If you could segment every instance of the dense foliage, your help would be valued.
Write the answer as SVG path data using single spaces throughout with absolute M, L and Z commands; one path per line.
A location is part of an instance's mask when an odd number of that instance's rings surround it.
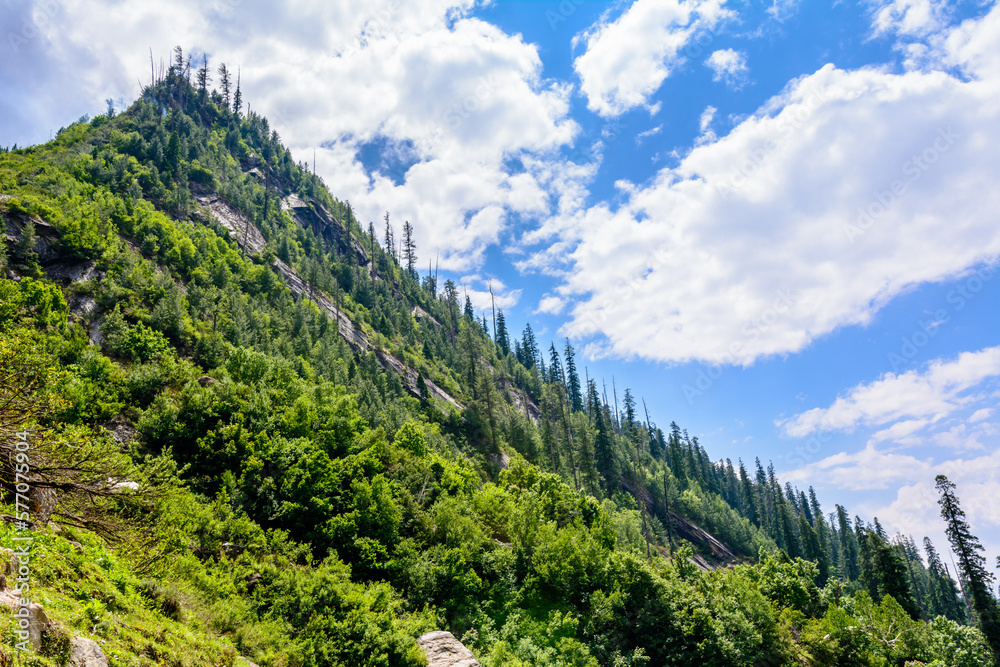
M 59 489 L 53 525 L 40 529 L 35 587 L 47 609 L 69 631 L 101 639 L 115 665 L 232 664 L 240 654 L 262 665 L 423 665 L 415 637 L 428 630 L 448 628 L 489 665 L 904 665 L 990 665 L 994 659 L 930 542 L 924 561 L 913 540 L 849 518 L 843 506 L 825 516 L 814 494 L 779 484 L 773 468 L 712 461 L 698 440 L 673 423 L 666 431 L 640 417 L 635 396 L 582 379 L 571 343 L 542 350 L 530 326 L 513 338 L 501 311 L 494 331 L 460 300 L 455 283 L 416 271 L 417 240 L 408 221 L 398 243 L 387 213 L 383 241 L 284 148 L 264 117 L 240 109 L 239 91 L 209 92 L 207 63 L 193 75 L 178 51 L 178 61 L 124 113 L 75 122 L 48 144 L 0 153 L 0 211 L 10 236 L 0 250 L 0 368 L 5 368 L 0 437 L 28 429 L 45 464 L 33 482 Z M 37 664 L 61 664 L 55 652 Z

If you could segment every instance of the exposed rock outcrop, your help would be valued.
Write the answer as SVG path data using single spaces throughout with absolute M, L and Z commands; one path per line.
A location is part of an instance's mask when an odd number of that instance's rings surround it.
M 428 667 L 479 667 L 478 661 L 469 649 L 456 639 L 449 631 L 435 631 L 421 636 L 417 640 L 418 645 L 423 649 L 428 659 Z
M 281 204 L 282 209 L 286 211 L 300 224 L 306 228 L 310 228 L 327 242 L 335 246 L 339 254 L 351 256 L 362 266 L 368 265 L 370 261 L 368 254 L 362 245 L 352 237 L 347 228 L 339 221 L 317 200 L 310 198 L 305 199 L 294 193 L 283 198 Z
M 418 305 L 413 307 L 411 314 L 418 321 L 425 321 L 425 320 L 437 328 L 442 326 L 440 322 L 421 307 Z
M 333 320 L 338 324 L 340 334 L 353 349 L 358 352 L 364 352 L 369 350 L 371 346 L 367 335 L 355 326 L 348 316 L 336 308 L 335 304 L 323 293 L 312 289 L 293 269 L 277 258 L 274 262 L 275 267 L 284 278 L 293 295 L 297 298 L 304 294 L 318 305 Z
M 333 321 L 337 322 L 340 334 L 356 353 L 374 352 L 381 366 L 398 374 L 409 392 L 416 397 L 420 397 L 417 385 L 418 375 L 417 371 L 409 367 L 396 357 L 380 349 L 375 349 L 366 333 L 355 326 L 349 317 L 337 308 L 331 299 L 323 293 L 312 289 L 293 269 L 280 260 L 275 259 L 274 266 L 284 278 L 292 293 L 297 298 L 304 295 L 314 301 Z M 432 397 L 446 402 L 460 410 L 464 407 L 439 386 L 425 376 L 425 382 Z
M 255 253 L 263 250 L 266 245 L 266 241 L 260 231 L 240 212 L 223 199 L 214 195 L 199 195 L 196 200 L 208 210 L 212 218 L 223 227 L 227 229 L 232 237 L 241 248 L 245 248 L 251 252 Z
M 678 514 L 670 512 L 667 518 L 669 523 L 666 527 L 672 531 L 674 538 L 686 540 L 696 547 L 706 552 L 707 559 L 698 557 L 693 562 L 704 569 L 711 569 L 717 565 L 736 562 L 740 560 L 728 547 L 711 534 Z M 644 489 L 637 495 L 646 506 L 648 512 L 652 514 L 655 510 L 652 498 L 646 489 Z M 620 478 L 620 484 L 625 491 L 635 496 L 634 486 L 627 475 Z
M 74 637 L 67 666 L 69 667 L 108 667 L 108 660 L 97 642 L 83 637 Z

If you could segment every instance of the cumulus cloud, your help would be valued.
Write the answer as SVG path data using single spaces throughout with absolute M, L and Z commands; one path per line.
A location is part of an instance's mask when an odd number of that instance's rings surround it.
M 866 517 L 877 517 L 890 532 L 911 535 L 918 540 L 928 535 L 940 549 L 948 549 L 938 503 L 939 493 L 935 487 L 935 477 L 941 473 L 957 484 L 960 501 L 976 533 L 987 536 L 986 547 L 995 551 L 1000 544 L 989 544 L 989 536 L 995 537 L 1000 526 L 1000 504 L 995 502 L 1000 492 L 1000 448 L 975 458 L 946 458 L 937 462 L 897 453 L 880 451 L 870 444 L 863 451 L 853 454 L 840 453 L 809 466 L 781 474 L 782 479 L 797 484 L 815 484 L 843 490 L 867 492 L 869 499 L 853 509 Z M 870 492 L 888 489 L 889 498 Z
M 892 421 L 911 419 L 938 421 L 973 403 L 977 397 L 969 391 L 979 387 L 987 380 L 1000 376 L 1000 347 L 994 347 L 975 352 L 967 352 L 952 360 L 936 360 L 921 371 L 915 370 L 897 375 L 890 373 L 871 383 L 855 386 L 827 408 L 815 408 L 778 423 L 787 436 L 804 437 L 818 431 L 850 430 L 859 425 L 882 425 Z
M 713 80 L 717 82 L 723 82 L 731 88 L 740 88 L 746 82 L 748 71 L 745 54 L 732 49 L 715 50 L 704 63 L 713 71 Z
M 897 489 L 894 499 L 887 503 L 871 503 L 865 509 L 868 515 L 877 515 L 892 530 L 906 534 L 929 535 L 942 545 L 948 543 L 942 534 L 945 527 L 940 516 L 940 509 L 937 502 L 940 495 L 933 484 L 938 474 L 943 474 L 956 484 L 961 505 L 976 533 L 995 536 L 1000 525 L 1000 505 L 995 501 L 1000 494 L 1000 449 L 976 458 L 946 460 L 931 467 L 918 477 L 919 481 L 901 486 Z M 999 545 L 986 544 L 994 551 Z
M 941 473 L 959 485 L 962 502 L 977 530 L 993 536 L 1000 525 L 1000 512 L 995 501 L 1000 473 L 1000 425 L 990 420 L 996 396 L 995 385 L 1000 373 L 1000 346 L 963 354 L 953 360 L 936 360 L 921 370 L 897 375 L 888 374 L 874 382 L 853 387 L 828 408 L 811 410 L 778 423 L 789 437 L 813 436 L 805 447 L 796 447 L 800 456 L 787 461 L 800 467 L 781 475 L 792 483 L 825 485 L 841 491 L 892 491 L 892 496 L 868 493 L 866 501 L 856 509 L 868 517 L 877 516 L 891 530 L 919 536 L 930 535 L 936 542 L 943 539 L 934 480 Z M 863 449 L 854 453 L 843 451 L 806 464 L 804 452 L 819 453 L 817 447 L 831 440 L 817 431 L 875 429 Z
M 874 67 L 846 71 L 830 65 L 797 80 L 723 137 L 696 146 L 674 167 L 664 169 L 648 182 L 623 188 L 623 203 L 563 211 L 545 223 L 538 235 L 547 233 L 572 250 L 552 272 L 562 270 L 562 293 L 574 300 L 564 333 L 574 337 L 592 337 L 587 353 L 680 362 L 696 361 L 747 365 L 762 357 L 794 353 L 840 327 L 866 324 L 889 300 L 918 284 L 948 280 L 1000 255 L 1000 238 L 994 232 L 1000 194 L 994 186 L 1000 172 L 992 147 L 1000 142 L 1000 69 L 997 62 L 1000 9 L 941 38 L 938 69 L 896 72 Z M 950 73 L 957 62 L 966 70 L 962 78 Z
M 605 117 L 614 117 L 634 108 L 648 105 L 649 98 L 684 60 L 683 48 L 701 31 L 713 28 L 732 13 L 723 8 L 724 0 L 636 0 L 625 12 L 613 20 L 607 15 L 597 24 L 573 41 L 585 43 L 586 51 L 574 61 L 574 67 L 581 80 L 581 88 L 588 100 L 588 108 Z
M 839 488 L 857 491 L 864 490 L 887 489 L 903 480 L 910 480 L 927 475 L 932 466 L 930 461 L 922 460 L 910 455 L 879 450 L 870 442 L 863 450 L 853 453 L 842 452 L 805 467 L 784 473 L 781 478 L 794 484 L 813 484 L 819 482 Z
M 549 314 L 556 315 L 561 313 L 565 307 L 565 299 L 556 295 L 546 295 L 540 299 L 539 304 L 535 312 L 541 314 Z
M 936 0 L 892 0 L 888 2 L 880 3 L 875 12 L 873 19 L 873 23 L 876 34 L 895 33 L 908 36 L 922 36 L 938 29 L 943 25 L 946 3 Z
M 509 226 L 511 214 L 546 214 L 547 204 L 536 170 L 511 171 L 505 162 L 512 157 L 549 156 L 572 140 L 578 129 L 568 115 L 569 86 L 545 80 L 536 47 L 468 15 L 476 0 L 435 0 L 420 3 L 384 2 L 297 3 L 286 5 L 247 0 L 206 3 L 183 0 L 149 3 L 136 0 L 50 3 L 40 0 L 21 12 L 30 18 L 49 5 L 56 7 L 33 38 L 0 65 L 3 79 L 21 94 L 1 96 L 5 127 L 37 127 L 33 106 L 48 108 L 46 119 L 75 108 L 82 99 L 90 112 L 102 110 L 104 97 L 136 98 L 140 83 L 149 81 L 149 46 L 159 62 L 177 42 L 198 56 L 207 52 L 214 68 L 222 61 L 241 68 L 244 98 L 254 110 L 267 116 L 297 158 L 306 159 L 317 149 L 317 169 L 338 196 L 349 198 L 360 220 L 378 220 L 387 208 L 398 225 L 408 219 L 415 227 L 419 254 L 439 255 L 442 268 L 458 270 L 476 267 L 486 246 L 497 241 Z M 408 161 L 395 176 L 362 164 L 359 149 L 375 143 L 392 149 L 406 145 Z M 530 162 L 540 168 L 559 169 L 547 160 Z

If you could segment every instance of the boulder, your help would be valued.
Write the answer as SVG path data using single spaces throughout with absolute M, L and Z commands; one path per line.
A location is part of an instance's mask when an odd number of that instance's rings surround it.
M 108 667 L 108 662 L 107 658 L 100 647 L 95 641 L 81 637 L 74 637 L 67 666 L 70 667 Z
M 19 618 L 20 614 L 25 613 L 28 624 L 27 630 L 28 634 L 28 641 L 35 652 L 39 652 L 42 647 L 42 633 L 49 628 L 50 622 L 42 606 L 37 603 L 31 602 L 25 607 L 14 606 L 14 615 Z M 19 600 L 15 598 L 15 606 Z
M 428 667 L 479 667 L 479 663 L 470 650 L 454 637 L 449 631 L 436 631 L 422 635 L 417 640 L 418 644 L 428 657 Z

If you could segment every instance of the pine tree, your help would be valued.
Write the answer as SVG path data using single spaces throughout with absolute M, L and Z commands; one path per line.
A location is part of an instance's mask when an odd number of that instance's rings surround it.
M 929 537 L 924 537 L 923 544 L 927 557 L 929 577 L 929 593 L 931 612 L 933 616 L 942 615 L 951 620 L 962 623 L 967 621 L 963 606 L 960 601 L 958 586 L 949 575 Z
M 41 269 L 38 262 L 39 257 L 35 249 L 37 242 L 37 237 L 33 220 L 29 219 L 23 227 L 20 238 L 15 243 L 12 250 L 10 265 L 16 270 L 25 275 L 36 277 L 41 277 Z
M 474 311 L 470 297 L 466 293 L 464 309 L 463 316 L 471 320 L 475 319 Z
M 201 102 L 204 104 L 207 94 L 208 87 L 211 82 L 210 71 L 208 65 L 207 55 L 203 55 L 203 64 L 197 71 L 196 78 L 197 86 L 201 94 Z
M 596 382 L 592 379 L 588 379 L 587 384 L 587 392 L 586 409 L 588 418 L 592 424 L 601 407 L 599 396 L 596 389 Z
M 526 323 L 525 327 L 522 333 L 522 347 L 524 358 L 521 362 L 526 368 L 530 369 L 539 364 L 539 352 L 534 334 L 532 329 L 530 323 Z
M 792 559 L 802 556 L 802 552 L 796 532 L 793 524 L 791 508 L 787 500 L 784 499 L 780 486 L 776 486 L 776 501 L 780 523 L 780 528 L 785 550 Z
M 742 505 L 744 509 L 744 516 L 750 521 L 760 527 L 760 519 L 756 503 L 755 494 L 752 483 L 748 475 L 741 459 L 739 462 L 739 475 Z
M 422 374 L 418 374 L 417 385 L 417 389 L 422 406 L 427 407 L 430 403 L 430 392 Z
M 458 318 L 458 290 L 453 280 L 449 279 L 445 282 L 444 295 L 451 325 L 451 329 L 452 341 L 455 337 Z
M 369 223 L 368 231 L 369 239 L 370 270 L 372 287 L 374 288 L 377 271 L 377 267 L 375 257 L 376 233 L 374 223 L 370 220 Z
M 629 388 L 625 388 L 623 400 L 622 421 L 622 428 L 625 433 L 631 435 L 636 426 L 636 408 L 634 399 Z
M 183 50 L 181 46 L 175 46 L 173 50 L 174 55 L 174 59 L 170 69 L 170 74 L 173 76 L 183 76 L 184 68 Z
M 815 527 L 815 519 L 808 501 L 804 492 L 798 490 L 798 508 L 805 517 L 811 526 Z
M 859 551 L 859 544 L 856 539 L 855 533 L 851 529 L 848 516 L 845 508 L 838 504 L 836 508 L 840 539 L 844 557 L 844 574 L 849 581 L 856 581 L 860 576 Z
M 236 117 L 239 118 L 242 110 L 242 97 L 240 81 L 241 77 L 240 67 L 238 67 L 238 72 L 236 88 L 233 103 L 233 112 Z
M 403 226 L 403 255 L 406 261 L 406 265 L 407 271 L 412 277 L 416 278 L 416 263 L 417 259 L 413 228 L 410 222 L 406 220 Z
M 920 617 L 920 610 L 911 590 L 905 558 L 899 547 L 883 540 L 876 532 L 875 566 L 880 579 L 879 586 L 880 596 L 891 595 L 915 621 Z
M 668 457 L 671 470 L 674 476 L 680 481 L 685 480 L 687 476 L 685 470 L 681 440 L 680 429 L 676 422 L 671 422 L 670 429 L 670 434 L 668 438 Z
M 550 346 L 550 355 L 549 378 L 549 382 L 558 382 L 565 386 L 565 375 L 563 370 L 558 352 L 554 346 L 554 341 Z
M 604 409 L 597 411 L 595 418 L 597 430 L 594 447 L 595 461 L 598 470 L 605 480 L 605 491 L 610 496 L 618 487 L 618 475 L 611 432 Z
M 979 627 L 993 651 L 995 660 L 1000 666 L 1000 608 L 991 591 L 991 585 L 996 579 L 986 568 L 986 561 L 982 554 L 983 548 L 978 538 L 972 534 L 964 512 L 955 493 L 956 486 L 945 475 L 937 475 L 936 480 L 936 487 L 940 494 L 939 502 L 942 517 L 947 525 L 946 532 L 954 552 L 958 559 L 958 566 L 967 583 L 966 589 L 979 622 Z
M 573 412 L 578 412 L 583 410 L 583 401 L 581 391 L 581 384 L 575 361 L 575 352 L 568 338 L 566 338 L 564 351 L 567 376 L 568 383 L 567 388 Z
M 507 356 L 510 352 L 510 341 L 505 322 L 505 320 L 502 309 L 499 309 L 497 317 L 497 337 L 496 344 L 500 352 L 503 357 Z
M 809 498 L 809 505 L 813 518 L 822 521 L 823 519 L 823 514 L 814 489 L 811 485 L 808 490 Z
M 804 514 L 799 514 L 799 531 L 802 538 L 803 556 L 806 560 L 810 560 L 816 562 L 818 569 L 818 573 L 815 582 L 817 586 L 822 587 L 826 585 L 829 577 L 829 560 L 821 545 L 818 537 L 814 529 Z
M 228 112 L 230 108 L 231 90 L 231 75 L 225 63 L 221 63 L 217 71 L 220 77 L 220 84 L 222 88 L 222 94 L 226 112 Z
M 395 259 L 395 245 L 394 236 L 390 220 L 389 212 L 387 210 L 384 217 L 385 228 L 384 242 L 386 253 Z

